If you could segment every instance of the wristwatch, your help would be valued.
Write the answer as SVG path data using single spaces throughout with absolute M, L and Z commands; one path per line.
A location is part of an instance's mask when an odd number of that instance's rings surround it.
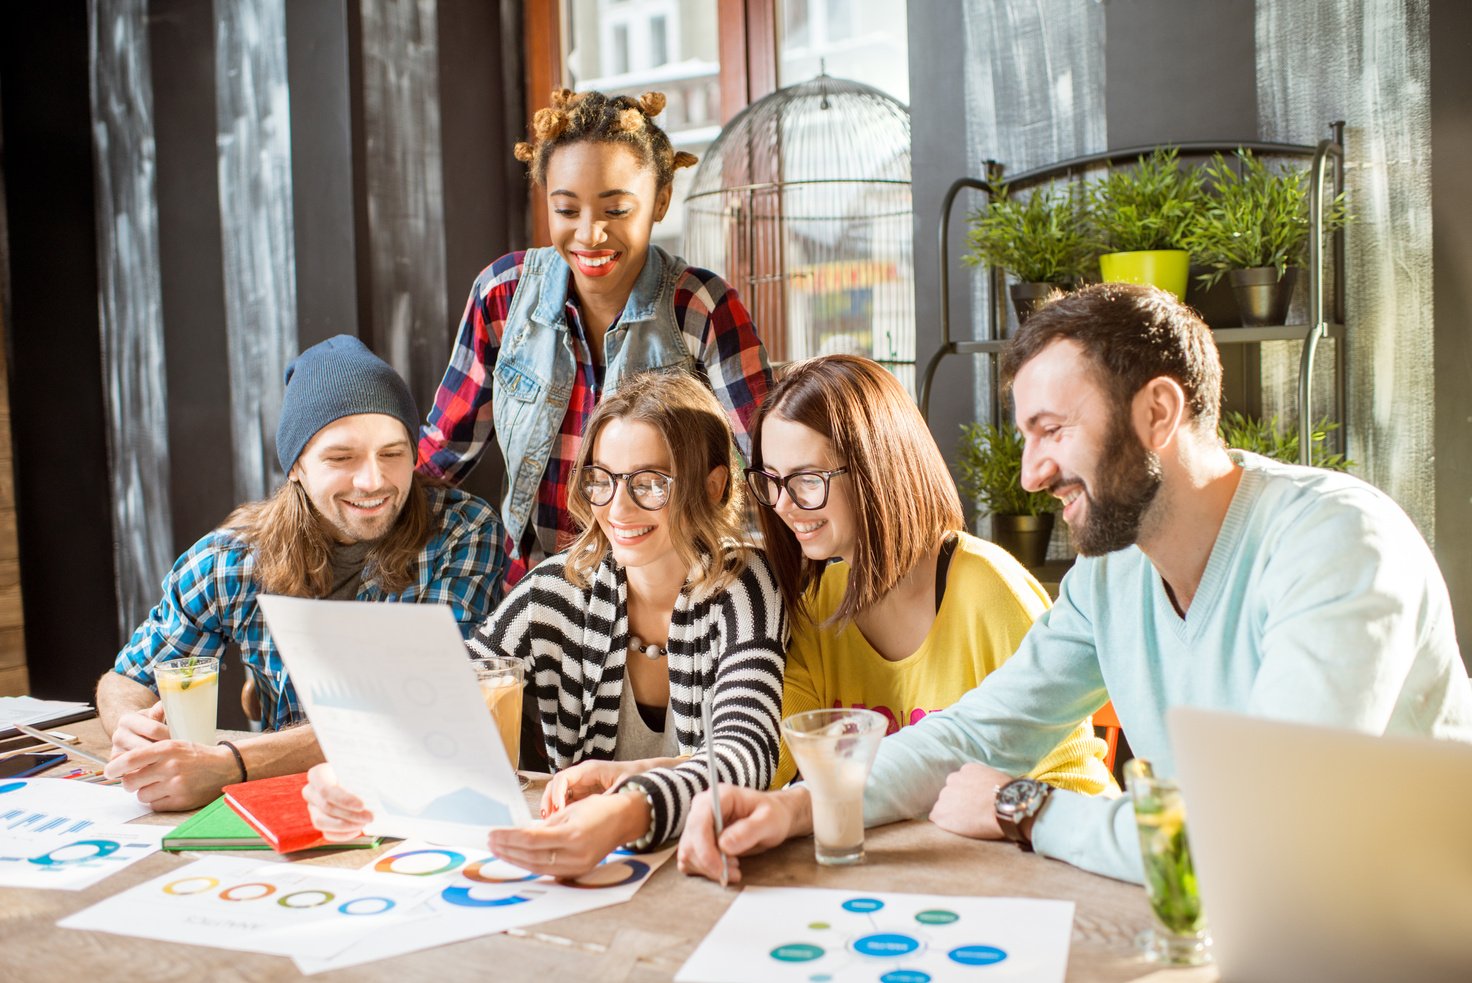
M 1053 789 L 1050 785 L 1031 778 L 1020 778 L 1009 782 L 997 791 L 994 807 L 998 825 L 1006 838 L 1018 844 L 1023 851 L 1033 851 L 1031 840 L 1022 828 L 1025 821 L 1037 815 L 1044 805 Z

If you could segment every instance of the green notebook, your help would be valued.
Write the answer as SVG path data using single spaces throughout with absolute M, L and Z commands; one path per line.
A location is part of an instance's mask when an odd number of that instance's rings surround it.
M 162 849 L 169 851 L 196 850 L 272 850 L 271 846 L 251 828 L 249 824 L 230 808 L 222 796 L 176 827 L 162 839 Z M 381 838 L 366 836 L 342 843 L 324 844 L 305 852 L 362 848 L 377 846 Z

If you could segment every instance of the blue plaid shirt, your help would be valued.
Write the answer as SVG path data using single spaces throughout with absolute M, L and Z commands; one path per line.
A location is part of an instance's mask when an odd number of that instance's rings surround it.
M 276 731 L 307 719 L 269 633 L 258 605 L 252 549 L 231 533 L 217 529 L 201 539 L 176 561 L 163 583 L 163 597 L 116 657 L 114 670 L 157 691 L 153 668 L 158 661 L 191 656 L 223 657 L 226 646 L 233 643 L 239 650 L 246 670 L 254 677 L 262 708 L 264 729 Z M 376 581 L 371 565 L 365 568 L 356 600 L 448 604 L 466 637 L 488 616 L 500 598 L 506 560 L 497 512 L 481 499 L 456 489 L 427 488 L 431 509 L 442 516 L 442 526 L 419 555 L 417 581 L 399 594 L 386 594 Z

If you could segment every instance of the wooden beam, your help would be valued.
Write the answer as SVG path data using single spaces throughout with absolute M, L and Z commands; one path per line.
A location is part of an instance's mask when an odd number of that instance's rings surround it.
M 527 89 L 526 96 L 526 123 L 528 128 L 535 112 L 547 105 L 550 92 L 564 85 L 561 12 L 560 0 L 526 0 L 523 13 L 524 25 Z M 537 188 L 530 188 L 529 211 L 533 247 L 551 244 L 545 208 Z

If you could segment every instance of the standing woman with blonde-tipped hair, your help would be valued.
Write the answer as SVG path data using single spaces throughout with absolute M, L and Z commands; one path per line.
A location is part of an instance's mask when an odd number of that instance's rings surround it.
M 674 170 L 696 163 L 694 155 L 676 151 L 654 118 L 664 109 L 665 96 L 650 91 L 637 98 L 563 90 L 552 93 L 551 105 L 534 114 L 532 139 L 514 148 L 547 207 L 551 246 L 503 255 L 482 272 L 472 288 L 451 361 L 420 436 L 418 470 L 455 484 L 469 473 L 493 441 L 499 446 L 507 477 L 501 511 L 511 563 L 507 581 L 514 584 L 537 561 L 566 547 L 578 531 L 567 507 L 572 470 L 586 422 L 604 393 L 614 391 L 623 377 L 646 370 L 691 372 L 704 380 L 729 416 L 741 453 L 749 455 L 749 425 L 772 380 L 767 358 L 750 316 L 732 288 L 715 274 L 689 265 L 650 242 L 652 229 L 670 207 Z

